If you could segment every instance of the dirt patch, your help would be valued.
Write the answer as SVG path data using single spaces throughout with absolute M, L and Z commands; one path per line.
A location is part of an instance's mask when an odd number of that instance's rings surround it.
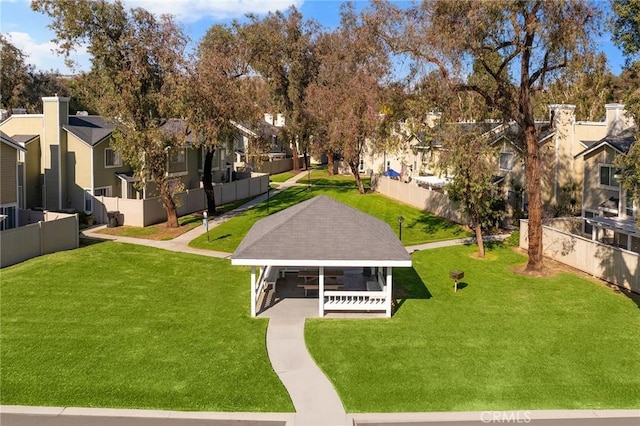
M 161 241 L 173 239 L 191 230 L 200 225 L 199 222 L 188 223 L 177 228 L 168 228 L 165 222 L 159 224 L 148 226 L 143 228 L 126 226 L 122 226 L 111 228 L 104 228 L 97 233 L 111 235 Z

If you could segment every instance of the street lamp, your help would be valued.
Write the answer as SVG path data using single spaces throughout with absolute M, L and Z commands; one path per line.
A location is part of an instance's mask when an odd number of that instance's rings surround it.
M 205 209 L 205 211 L 203 211 L 203 225 L 205 228 L 207 236 L 207 241 L 210 242 L 209 235 L 209 228 L 208 217 L 208 213 Z
M 397 220 L 398 220 L 399 228 L 399 236 L 400 242 L 402 239 L 402 223 L 404 222 L 404 218 L 403 216 L 399 216 Z

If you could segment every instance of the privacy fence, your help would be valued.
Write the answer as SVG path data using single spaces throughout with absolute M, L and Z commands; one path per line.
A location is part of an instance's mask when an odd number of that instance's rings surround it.
M 160 197 L 151 198 L 140 200 L 98 196 L 94 198 L 94 216 L 97 223 L 109 223 L 109 216 L 115 215 L 119 225 L 142 227 L 166 221 L 167 216 Z M 268 173 L 252 173 L 250 178 L 242 179 L 231 182 L 214 185 L 214 193 L 217 205 L 221 205 L 256 196 L 267 192 L 269 181 Z M 206 209 L 206 196 L 203 188 L 189 190 L 176 195 L 178 215 L 181 216 L 204 210 Z
M 76 249 L 79 245 L 79 230 L 78 215 L 68 213 L 46 212 L 37 212 L 41 219 L 34 223 L 2 231 L 0 235 L 0 267 L 8 266 L 39 256 L 64 250 Z
M 424 211 L 432 213 L 436 215 L 457 223 L 467 223 L 465 216 L 458 207 L 457 204 L 450 201 L 448 195 L 437 191 L 419 187 L 414 184 L 401 182 L 401 181 L 382 176 L 374 176 L 372 179 L 372 188 L 376 191 L 388 197 L 402 202 Z
M 570 219 L 558 219 L 550 222 L 543 226 L 543 255 L 618 286 L 640 293 L 640 270 L 638 266 L 640 254 L 594 241 L 570 232 L 576 229 L 575 223 Z M 520 220 L 520 247 L 528 250 L 528 220 Z

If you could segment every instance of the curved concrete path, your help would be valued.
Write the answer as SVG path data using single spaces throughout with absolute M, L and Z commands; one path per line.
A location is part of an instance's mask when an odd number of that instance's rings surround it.
M 339 397 L 332 384 L 316 364 L 307 350 L 304 336 L 305 318 L 293 316 L 287 317 L 272 317 L 269 321 L 266 340 L 268 353 L 273 368 L 286 388 L 291 398 L 295 408 L 295 424 L 303 426 L 347 426 L 347 420 L 346 413 Z

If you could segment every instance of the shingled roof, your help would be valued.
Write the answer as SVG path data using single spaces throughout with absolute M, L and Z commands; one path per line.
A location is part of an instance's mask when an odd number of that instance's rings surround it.
M 69 124 L 63 125 L 63 128 L 77 137 L 84 142 L 91 146 L 94 146 L 113 133 L 114 126 L 109 124 L 100 116 L 69 116 Z
M 627 154 L 636 140 L 637 127 L 633 126 L 633 127 L 628 128 L 616 135 L 608 135 L 599 141 L 593 142 L 584 150 L 576 155 L 575 158 L 589 154 L 603 146 L 610 146 L 621 154 Z
M 232 263 L 238 265 L 323 266 L 411 266 L 411 258 L 388 224 L 380 220 L 326 196 L 318 196 L 267 217 L 255 223 L 232 256 Z
M 25 148 L 20 145 L 16 140 L 9 136 L 5 133 L 1 131 L 0 132 L 0 140 L 4 143 L 16 149 L 16 150 L 25 151 Z

